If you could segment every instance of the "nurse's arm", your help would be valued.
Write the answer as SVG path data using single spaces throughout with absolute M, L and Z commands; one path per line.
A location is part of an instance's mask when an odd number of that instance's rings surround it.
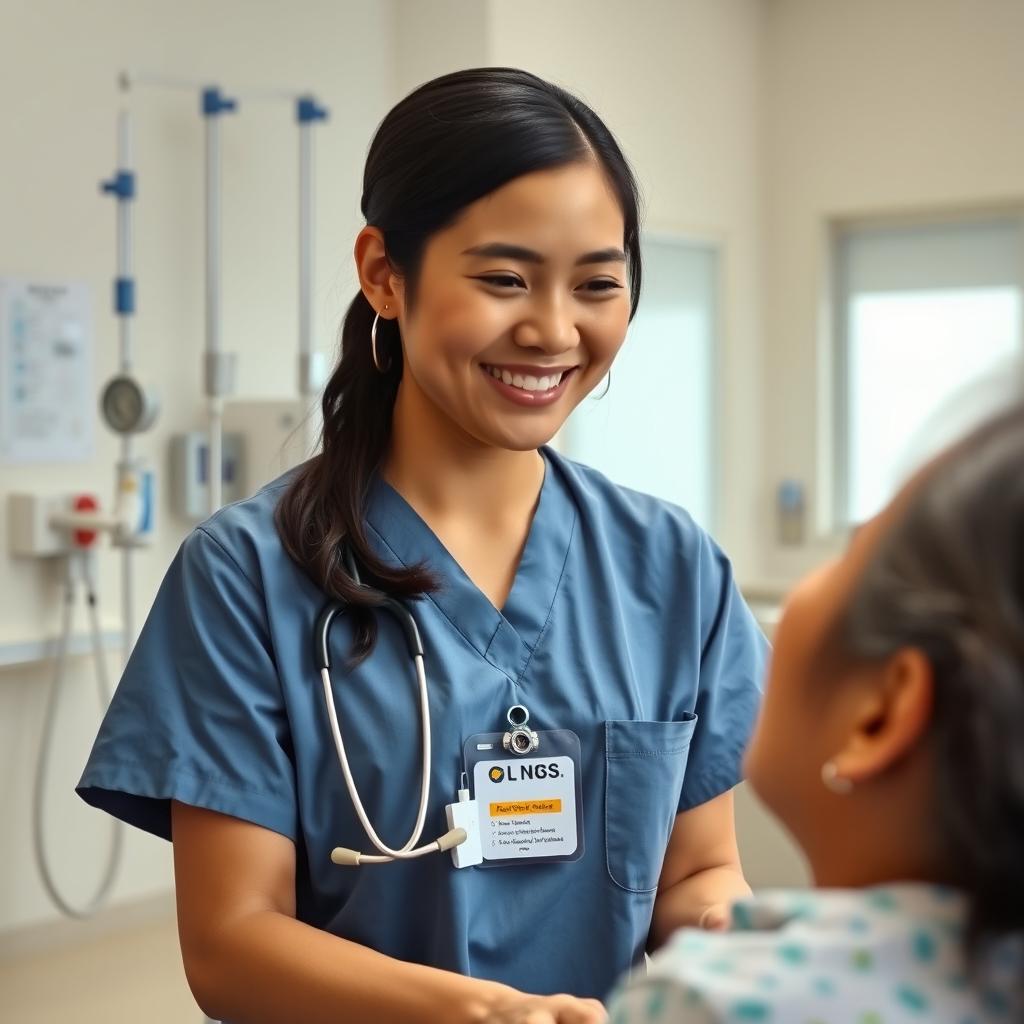
M 450 972 L 399 961 L 295 920 L 295 846 L 288 838 L 245 821 L 179 803 L 172 804 L 172 823 L 179 934 L 185 971 L 191 989 L 202 1010 L 215 1019 L 245 1020 L 248 1024 L 275 1024 L 300 1020 L 307 1024 L 340 1024 L 373 1021 L 377 1024 L 435 1022 L 442 1007 L 445 1021 L 469 1022 L 489 1019 L 491 1007 L 516 994 L 505 986 L 466 978 Z
M 706 927 L 714 924 L 714 918 L 723 915 L 728 904 L 737 899 L 750 895 L 751 891 L 743 875 L 736 837 L 733 795 L 730 791 L 677 816 L 667 847 L 656 896 L 648 944 L 651 951 L 662 945 L 674 931 L 681 927 Z

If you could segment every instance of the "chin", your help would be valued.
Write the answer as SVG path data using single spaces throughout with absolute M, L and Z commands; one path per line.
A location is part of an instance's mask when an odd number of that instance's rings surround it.
M 550 442 L 554 435 L 540 434 L 533 436 L 518 435 L 513 437 L 507 436 L 485 438 L 486 443 L 494 447 L 514 452 L 525 452 L 537 450 Z
M 477 438 L 489 446 L 515 452 L 524 452 L 536 450 L 550 443 L 563 424 L 560 422 L 556 424 L 526 426 L 522 424 L 509 425 L 508 429 L 502 429 L 500 425 L 493 424 L 487 429 L 483 429 L 476 433 Z

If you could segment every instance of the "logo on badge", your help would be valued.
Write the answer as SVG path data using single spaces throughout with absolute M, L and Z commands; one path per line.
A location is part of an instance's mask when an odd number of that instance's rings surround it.
M 492 782 L 497 783 L 501 782 L 505 777 L 505 771 L 501 768 L 496 766 L 489 769 L 488 776 Z

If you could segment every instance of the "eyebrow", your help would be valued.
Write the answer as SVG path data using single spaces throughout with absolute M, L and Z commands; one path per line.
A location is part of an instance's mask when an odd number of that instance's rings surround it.
M 520 246 L 507 243 L 496 242 L 473 247 L 464 251 L 463 255 L 513 259 L 522 262 L 541 264 L 547 263 L 545 257 L 536 251 Z M 584 254 L 576 260 L 575 266 L 612 262 L 625 263 L 627 259 L 625 252 L 617 247 L 610 247 L 605 249 Z

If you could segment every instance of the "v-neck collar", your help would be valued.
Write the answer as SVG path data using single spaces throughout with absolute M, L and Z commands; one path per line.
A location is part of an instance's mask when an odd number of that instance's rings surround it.
M 457 631 L 489 662 L 518 684 L 523 676 L 547 626 L 563 574 L 576 520 L 576 509 L 550 451 L 541 448 L 546 470 L 538 502 L 509 595 L 502 610 L 496 609 L 410 504 L 390 485 L 378 475 L 372 482 L 367 501 L 366 521 L 395 561 L 406 567 L 422 563 L 441 583 L 440 589 L 428 596 Z

